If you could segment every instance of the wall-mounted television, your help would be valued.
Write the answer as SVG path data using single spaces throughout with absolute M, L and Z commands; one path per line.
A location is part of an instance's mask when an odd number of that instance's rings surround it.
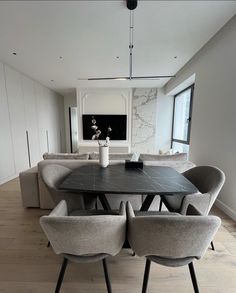
M 88 114 L 84 114 L 86 115 L 82 115 L 83 133 L 83 139 L 86 140 L 92 140 L 92 136 L 94 135 L 94 130 L 91 128 L 93 124 L 92 122 L 93 116 L 96 121 L 96 124 L 101 132 L 99 139 L 104 140 L 106 139 L 108 127 L 111 127 L 112 131 L 110 132 L 109 136 L 111 140 L 126 140 L 127 138 L 127 115 L 104 115 Z

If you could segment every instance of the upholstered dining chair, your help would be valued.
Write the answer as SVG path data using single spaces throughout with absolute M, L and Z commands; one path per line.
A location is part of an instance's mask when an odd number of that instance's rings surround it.
M 68 214 L 68 210 L 66 201 L 62 200 L 48 216 L 42 216 L 40 219 L 40 223 L 55 253 L 62 255 L 64 259 L 62 265 L 56 286 L 55 293 L 59 293 L 68 261 L 79 263 L 83 263 L 96 262 L 102 260 L 106 284 L 108 293 L 112 292 L 111 284 L 109 278 L 107 267 L 106 258 L 109 256 L 113 256 L 119 253 L 125 240 L 126 230 L 126 213 L 124 203 L 121 203 L 119 212 L 109 211 L 87 210 L 78 211 L 74 211 L 70 217 Z
M 161 198 L 159 212 L 161 209 L 162 203 L 164 203 L 168 210 L 172 212 L 177 212 L 185 216 L 189 205 L 193 205 L 202 215 L 208 215 L 210 210 L 214 203 L 225 181 L 225 176 L 223 172 L 219 169 L 215 167 L 211 166 L 197 166 L 186 171 L 182 174 L 199 189 L 199 193 L 184 195 L 172 195 L 162 196 Z M 214 244 L 212 240 L 211 244 L 212 250 L 215 250 Z
M 165 204 L 169 211 L 181 213 L 183 215 L 185 215 L 189 204 L 193 205 L 200 211 L 203 216 L 208 214 L 218 195 L 225 181 L 225 176 L 223 172 L 219 168 L 211 166 L 198 166 L 185 171 L 183 174 L 188 180 L 196 186 L 199 191 L 199 193 L 184 195 L 166 195 L 162 196 L 162 202 Z
M 170 267 L 176 267 L 188 265 L 195 293 L 199 292 L 198 286 L 193 264 L 193 259 L 200 259 L 204 254 L 212 239 L 216 233 L 219 227 L 221 222 L 220 218 L 213 216 L 191 216 L 166 214 L 162 215 L 151 215 L 135 216 L 134 212 L 130 203 L 127 203 L 127 207 L 128 229 L 127 233 L 129 242 L 131 247 L 137 256 L 146 257 L 146 263 L 142 289 L 142 293 L 147 293 L 147 288 L 151 262 Z
M 69 213 L 75 210 L 87 209 L 91 209 L 95 207 L 96 195 L 88 194 L 85 195 L 77 193 L 68 192 L 65 190 L 60 190 L 59 187 L 60 184 L 65 178 L 68 175 L 72 172 L 69 168 L 58 164 L 51 164 L 43 167 L 42 172 L 42 179 L 44 182 L 50 193 L 54 203 L 56 205 L 62 200 L 66 200 L 69 212 Z

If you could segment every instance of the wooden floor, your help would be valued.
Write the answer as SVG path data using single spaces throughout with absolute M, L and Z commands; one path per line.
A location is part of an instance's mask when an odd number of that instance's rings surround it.
M 54 292 L 55 285 L 62 260 L 60 256 L 55 255 L 51 248 L 46 247 L 47 241 L 39 225 L 39 217 L 49 212 L 36 209 L 22 209 L 18 178 L 8 183 L 0 186 L 0 293 L 43 293 Z M 222 225 L 214 241 L 216 248 L 216 252 L 209 249 L 202 260 L 194 262 L 201 293 L 231 293 L 236 292 L 236 224 L 221 212 L 214 208 L 213 213 L 221 217 L 223 221 Z M 107 259 L 114 292 L 132 293 L 141 292 L 143 274 L 145 259 L 131 256 L 130 250 L 124 250 L 118 256 Z M 61 292 L 66 293 L 79 292 L 88 293 L 93 292 L 97 293 L 106 292 L 101 262 L 91 264 L 69 264 L 65 277 Z M 166 292 L 172 292 L 176 293 L 193 292 L 189 274 L 187 267 L 175 268 L 168 268 L 153 263 L 151 270 L 148 293 Z

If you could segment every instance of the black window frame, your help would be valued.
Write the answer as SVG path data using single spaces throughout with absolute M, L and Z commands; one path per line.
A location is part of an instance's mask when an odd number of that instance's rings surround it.
M 174 101 L 172 119 L 172 125 L 171 142 L 171 149 L 173 146 L 173 142 L 177 142 L 177 143 L 189 145 L 190 143 L 191 126 L 192 120 L 192 112 L 193 104 L 194 88 L 195 84 L 193 84 L 191 85 L 179 92 L 175 95 L 174 96 Z M 175 109 L 176 97 L 177 97 L 181 94 L 190 89 L 191 89 L 190 100 L 189 115 L 188 122 L 189 120 L 188 127 L 187 140 L 181 140 L 173 138 L 174 126 L 174 119 Z

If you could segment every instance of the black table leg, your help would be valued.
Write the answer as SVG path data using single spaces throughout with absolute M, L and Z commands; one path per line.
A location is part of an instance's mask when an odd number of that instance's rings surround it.
M 104 210 L 111 210 L 111 207 L 105 195 L 106 194 L 99 194 L 98 196 Z
M 163 201 L 161 196 L 160 198 L 159 211 L 160 213 L 162 209 L 162 207 Z
M 153 201 L 153 199 L 154 199 L 156 195 L 147 195 L 140 209 L 140 211 L 148 211 L 149 208 Z

